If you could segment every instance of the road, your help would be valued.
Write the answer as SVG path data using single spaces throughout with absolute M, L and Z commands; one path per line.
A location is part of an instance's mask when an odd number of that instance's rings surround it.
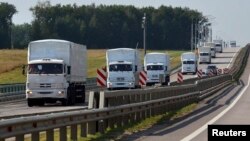
M 207 125 L 214 124 L 250 124 L 250 114 L 249 110 L 250 106 L 250 89 L 249 85 L 250 81 L 250 59 L 249 57 L 247 66 L 243 74 L 239 83 L 228 87 L 223 89 L 219 92 L 212 96 L 200 102 L 197 109 L 191 113 L 177 121 L 167 122 L 162 124 L 156 125 L 149 129 L 129 136 L 124 139 L 125 140 L 148 141 L 156 140 L 159 141 L 164 141 L 168 140 L 175 141 L 207 141 Z
M 67 106 L 63 106 L 56 104 L 41 106 L 28 107 L 25 99 L 22 100 L 13 101 L 2 103 L 0 103 L 0 119 L 3 118 L 15 116 L 26 115 L 37 115 L 45 113 L 60 112 L 60 111 L 71 110 L 85 109 L 87 108 L 87 104 L 86 103 L 81 105 Z M 218 53 L 218 58 L 212 59 L 212 63 L 216 64 L 219 68 L 223 68 L 228 67 L 233 58 L 237 53 L 236 52 L 240 49 L 238 48 L 226 48 L 224 51 L 224 53 Z M 177 80 L 177 76 L 178 75 L 174 74 L 171 77 L 172 82 Z M 185 79 L 196 77 L 196 75 L 185 75 L 184 78 Z M 208 65 L 206 64 L 203 64 L 199 65 L 199 68 L 204 68 Z M 85 99 L 88 100 L 88 98 Z

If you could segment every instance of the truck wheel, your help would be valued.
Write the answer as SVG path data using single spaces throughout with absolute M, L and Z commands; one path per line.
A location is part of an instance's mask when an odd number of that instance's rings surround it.
M 83 103 L 85 103 L 85 86 L 82 86 L 82 97 L 80 102 Z
M 44 100 L 37 100 L 37 105 L 40 106 L 44 106 L 45 102 Z
M 71 101 L 72 103 L 71 98 L 72 97 L 71 94 L 72 96 L 71 87 L 70 85 L 69 88 L 67 90 L 67 98 L 62 100 L 63 101 L 61 101 L 63 106 L 67 106 L 71 105 Z
M 28 99 L 27 102 L 28 106 L 31 107 L 34 105 L 34 101 L 30 99 Z

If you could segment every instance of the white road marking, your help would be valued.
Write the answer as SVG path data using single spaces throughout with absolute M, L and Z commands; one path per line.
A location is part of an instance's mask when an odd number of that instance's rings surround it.
M 249 74 L 247 86 L 244 87 L 244 88 L 233 102 L 233 103 L 228 106 L 228 107 L 215 117 L 201 127 L 192 133 L 181 140 L 182 141 L 189 141 L 196 137 L 197 136 L 205 130 L 207 129 L 207 126 L 214 123 L 219 119 L 231 109 L 239 100 L 245 92 L 249 86 L 250 84 L 250 76 Z

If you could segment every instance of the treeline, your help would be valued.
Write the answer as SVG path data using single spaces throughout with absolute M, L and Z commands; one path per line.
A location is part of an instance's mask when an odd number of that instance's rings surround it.
M 34 19 L 31 24 L 16 25 L 12 28 L 15 36 L 14 41 L 14 47 L 26 47 L 28 42 L 32 40 L 46 39 L 50 38 L 63 39 L 82 44 L 86 44 L 88 48 L 111 48 L 126 47 L 135 48 L 138 43 L 140 49 L 143 47 L 143 39 L 142 18 L 146 12 L 147 20 L 147 49 L 190 49 L 191 27 L 192 21 L 197 21 L 204 18 L 200 12 L 186 8 L 175 8 L 163 6 L 156 9 L 152 7 L 138 8 L 131 6 L 114 5 L 108 6 L 104 5 L 96 6 L 94 4 L 86 6 L 86 5 L 79 6 L 75 5 L 59 5 L 51 6 L 49 2 L 43 2 L 30 9 L 34 15 Z

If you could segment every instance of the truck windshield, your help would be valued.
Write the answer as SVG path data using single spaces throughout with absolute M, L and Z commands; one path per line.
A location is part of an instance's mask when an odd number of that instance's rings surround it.
M 109 66 L 109 70 L 110 72 L 113 71 L 132 71 L 132 65 L 130 64 L 113 64 Z
M 62 74 L 63 72 L 63 66 L 62 64 L 46 63 L 42 63 L 38 64 L 29 64 L 28 69 L 28 73 L 31 74 Z
M 209 53 L 200 53 L 200 56 L 209 56 Z
M 162 65 L 147 65 L 147 70 L 163 70 L 164 69 Z
M 195 62 L 193 61 L 183 61 L 183 64 L 195 64 Z

